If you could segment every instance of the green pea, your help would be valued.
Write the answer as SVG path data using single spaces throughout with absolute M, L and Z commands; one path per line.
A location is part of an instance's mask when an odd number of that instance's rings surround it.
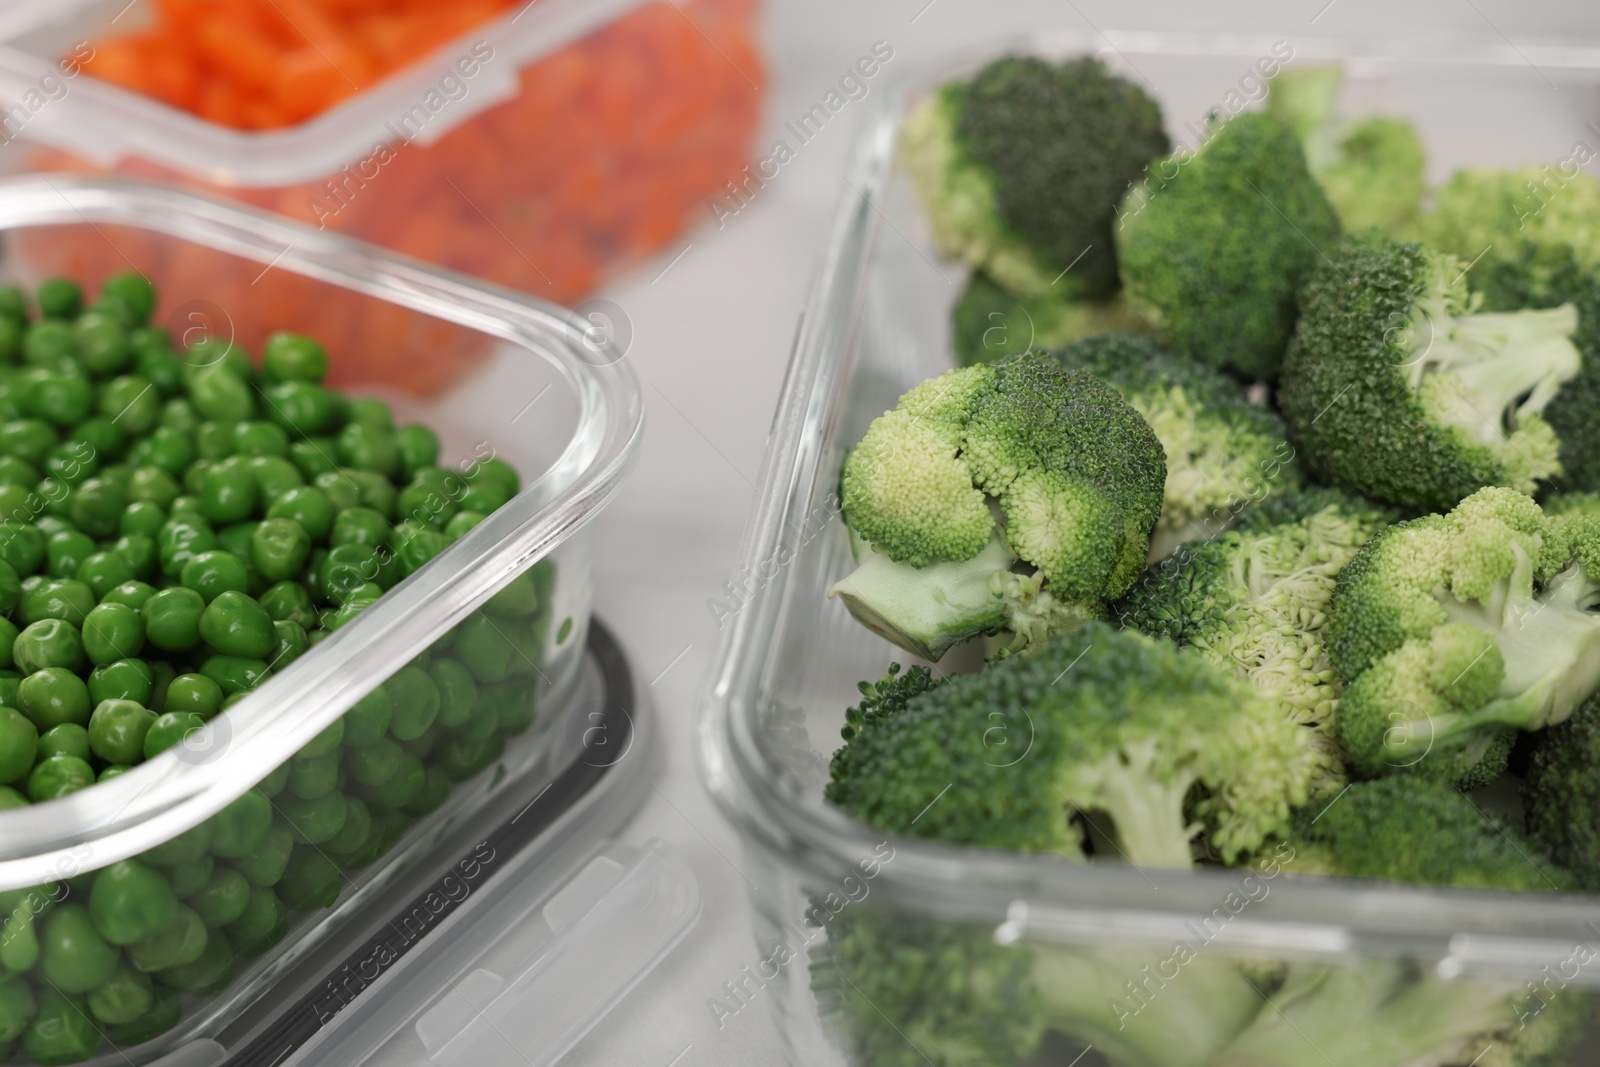
M 319 578 L 323 593 L 328 599 L 341 604 L 353 597 L 364 586 L 373 583 L 379 572 L 379 560 L 371 547 L 358 544 L 344 544 L 330 549 L 320 566 Z
M 448 547 L 449 541 L 442 532 L 407 520 L 393 528 L 390 541 L 405 576 L 411 575 Z
M 133 450 L 134 462 L 164 471 L 172 479 L 182 474 L 199 456 L 194 431 L 173 425 L 163 425 L 152 431 L 151 435 L 138 443 Z
M 203 417 L 225 423 L 237 423 L 251 418 L 255 407 L 249 383 L 223 362 L 197 368 L 189 374 L 187 385 L 190 402 Z
M 163 406 L 162 426 L 193 434 L 202 421 L 200 414 L 186 398 L 171 396 Z M 142 374 L 155 380 L 146 370 L 141 369 Z
M 27 797 L 37 805 L 94 785 L 94 769 L 84 761 L 74 755 L 54 755 L 46 760 L 39 760 L 27 777 Z
M 325 351 L 319 342 L 306 336 L 279 331 L 268 338 L 262 349 L 262 367 L 265 378 L 270 382 L 286 382 L 291 381 L 320 382 L 326 377 L 330 363 Z
M 305 653 L 310 647 L 309 637 L 304 629 L 296 622 L 285 620 L 273 621 L 275 641 L 269 664 L 274 671 L 281 671 Z
M 129 479 L 127 495 L 129 501 L 136 504 L 155 505 L 158 512 L 170 506 L 182 492 L 182 487 L 167 471 L 156 465 L 142 465 L 135 468 Z M 131 530 L 127 528 L 126 510 L 119 522 L 120 531 L 125 534 L 136 533 L 154 537 L 158 533 L 163 520 L 146 519 L 143 529 Z
M 339 784 L 340 754 L 337 750 L 314 756 L 294 756 L 290 762 L 291 772 L 287 788 L 287 794 L 306 800 L 316 799 L 336 790 Z
M 145 758 L 150 759 L 169 749 L 184 743 L 189 736 L 203 730 L 206 721 L 196 714 L 185 712 L 166 712 L 157 717 L 149 726 L 144 739 L 143 749 Z
M 126 659 L 96 666 L 90 675 L 87 685 L 92 704 L 97 708 L 103 701 L 116 700 L 131 701 L 144 707 L 149 708 L 154 686 L 154 671 L 150 664 L 141 659 Z
M 426 769 L 422 785 L 403 805 L 403 809 L 406 813 L 420 817 L 431 813 L 439 808 L 448 797 L 452 787 L 452 779 L 443 767 L 435 765 Z
M 505 504 L 509 498 L 503 494 L 497 484 L 481 480 L 470 484 L 467 490 L 459 499 L 458 503 L 463 510 L 489 514 Z
M 97 783 L 104 782 L 126 773 L 132 769 L 132 765 L 120 764 L 108 764 L 99 771 L 96 780 Z
M 26 806 L 29 802 L 25 796 L 10 786 L 0 786 L 0 811 L 11 810 Z M 5 962 L 0 958 L 0 963 Z
M 406 755 L 398 743 L 387 736 L 362 747 L 346 749 L 345 764 L 351 778 L 360 785 L 368 787 L 378 787 L 389 781 L 399 770 Z
M 311 537 L 307 530 L 294 520 L 282 518 L 268 518 L 258 525 L 252 535 L 250 553 L 256 569 L 266 580 L 275 582 L 287 580 L 301 573 L 306 565 L 311 549 Z
M 131 1022 L 150 1009 L 154 1000 L 153 984 L 148 976 L 123 962 L 118 965 L 111 978 L 88 994 L 87 1006 L 96 1019 L 102 1024 L 113 1024 Z
M 38 728 L 32 721 L 14 708 L 0 706 L 0 785 L 7 785 L 22 780 L 28 773 L 35 761 L 39 736 Z
M 236 973 L 234 949 L 221 931 L 213 931 L 208 935 L 200 952 L 193 961 L 155 971 L 153 975 L 158 982 L 180 992 L 207 995 L 219 992 L 231 983 Z
M 124 699 L 108 699 L 99 703 L 92 714 L 88 729 L 88 743 L 95 756 L 109 763 L 132 764 L 139 762 L 144 756 L 145 739 L 157 719 L 157 715 L 135 701 Z
M 44 534 L 32 523 L 5 520 L 0 522 L 0 560 L 8 564 L 21 576 L 32 575 L 39 571 L 46 558 Z
M 169 521 L 199 525 L 207 530 L 211 529 L 209 521 L 201 514 L 199 497 L 187 493 L 175 499 L 169 509 Z M 202 467 L 206 461 L 197 461 L 191 470 Z
M 392 703 L 386 688 L 379 687 L 351 707 L 343 717 L 344 728 L 342 744 L 350 748 L 363 748 L 385 741 L 392 717 Z
M 32 487 L 40 480 L 36 476 L 34 481 L 24 484 L 9 484 L 0 485 L 0 515 L 10 516 L 15 515 L 25 519 L 30 515 L 29 502 Z
M 291 442 L 289 456 L 295 465 L 308 480 L 312 480 L 324 474 L 335 473 L 338 468 L 334 457 L 337 450 L 336 442 L 327 437 L 317 437 Z
M 215 868 L 215 861 L 212 856 L 206 855 L 196 861 L 168 868 L 166 872 L 174 893 L 181 899 L 190 898 L 204 888 L 208 883 Z
M 247 574 L 252 574 L 253 570 L 250 561 L 250 542 L 259 523 L 254 521 L 245 521 L 224 526 L 217 531 L 219 545 L 221 549 L 236 556 L 244 566 Z
M 494 762 L 503 753 L 504 741 L 497 733 L 487 737 L 475 739 L 458 736 L 447 739 L 439 748 L 435 756 L 435 766 L 440 767 L 450 779 L 457 782 L 469 779 Z
M 313 487 L 323 492 L 330 502 L 335 512 L 363 504 L 362 487 L 345 470 L 333 470 L 316 474 L 313 479 Z M 0 438 L 0 448 L 5 442 Z
M 100 303 L 116 305 L 125 309 L 130 318 L 130 325 L 136 326 L 149 317 L 155 307 L 155 289 L 153 284 L 146 276 L 134 271 L 125 271 L 109 276 L 101 287 Z
M 374 811 L 388 811 L 400 808 L 423 786 L 425 777 L 424 767 L 416 757 L 404 752 L 398 767 L 388 779 L 379 785 L 371 787 L 363 786 L 359 794 Z M 355 752 L 363 752 L 371 750 L 351 750 Z
M 316 624 L 316 613 L 310 594 L 301 583 L 293 581 L 281 581 L 264 591 L 258 602 L 274 621 L 291 621 L 306 629 Z
M 37 290 L 37 300 L 41 315 L 49 319 L 72 319 L 77 315 L 82 303 L 82 292 L 79 284 L 68 278 L 56 277 L 42 281 Z
M 267 678 L 268 666 L 265 660 L 220 654 L 209 657 L 202 663 L 200 672 L 218 683 L 226 698 L 253 689 Z
M 185 587 L 173 587 L 154 594 L 145 604 L 143 610 L 147 640 L 155 647 L 169 651 L 185 651 L 200 644 L 200 620 L 207 605 L 199 593 Z
M 400 451 L 402 474 L 409 478 L 421 469 L 437 463 L 440 450 L 439 440 L 432 430 L 419 424 L 410 424 L 399 429 L 396 433 L 396 442 Z
M 68 996 L 54 988 L 45 988 L 39 992 L 39 1008 L 23 1038 L 23 1050 L 34 1063 L 45 1065 L 74 1063 L 91 1058 L 102 1045 L 102 1035 L 81 999 Z
M 232 552 L 220 549 L 215 549 L 197 554 L 184 564 L 180 572 L 180 580 L 184 586 L 197 592 L 208 604 L 229 591 L 243 596 L 249 588 L 249 571 L 244 560 Z
M 284 823 L 275 821 L 259 846 L 246 855 L 233 859 L 232 864 L 254 887 L 271 887 L 281 878 L 294 844 L 290 830 Z
M 357 545 L 375 549 L 389 539 L 390 525 L 383 515 L 373 509 L 365 507 L 352 507 L 339 511 L 333 523 L 330 541 L 331 548 L 346 545 Z
M 0 705 L 13 708 L 20 708 L 20 701 L 18 697 L 22 675 L 14 670 L 0 670 Z
M 503 461 L 493 455 L 472 464 L 465 473 L 469 481 L 483 480 L 496 485 L 506 500 L 513 498 L 520 492 L 520 479 L 515 470 Z
M 242 915 L 251 893 L 250 884 L 241 873 L 230 868 L 216 867 L 204 887 L 189 899 L 188 903 L 200 917 L 207 928 L 214 929 L 232 923 Z
M 112 551 L 128 563 L 132 569 L 134 578 L 151 578 L 156 576 L 159 570 L 160 561 L 155 539 L 140 535 L 126 535 L 119 538 L 114 542 Z
M 529 574 L 524 573 L 515 577 L 484 604 L 482 610 L 487 615 L 504 618 L 519 618 L 531 615 L 538 609 L 540 602 L 533 580 Z
M 38 1009 L 31 987 L 19 977 L 0 980 L 0 1043 L 10 1044 L 20 1038 Z
M 283 493 L 305 486 L 305 478 L 295 464 L 286 459 L 276 456 L 253 456 L 248 461 L 249 470 L 257 485 L 261 504 L 267 505 Z
M 342 409 L 338 394 L 315 383 L 298 381 L 290 381 L 271 385 L 264 392 L 268 416 L 275 424 L 296 437 L 307 438 L 326 432 L 336 423 Z
M 110 663 L 137 656 L 143 648 L 145 641 L 145 624 L 138 610 L 124 605 L 109 603 L 97 606 L 86 617 L 81 635 L 83 649 L 90 662 L 97 665 Z
M 37 747 L 37 758 L 42 760 L 57 756 L 69 756 L 86 762 L 91 757 L 91 749 L 88 732 L 84 727 L 74 723 L 64 723 L 52 728 L 40 735 Z
M 309 799 L 291 796 L 279 801 L 279 808 L 298 843 L 320 844 L 334 837 L 343 827 L 346 814 L 346 806 L 344 796 L 334 790 L 317 797 Z
M 283 428 L 271 422 L 254 421 L 237 423 L 233 430 L 233 451 L 235 455 L 251 457 L 282 457 L 288 453 L 289 439 Z
M 199 627 L 201 638 L 212 648 L 223 655 L 256 659 L 268 656 L 273 650 L 275 643 L 273 620 L 255 600 L 243 592 L 228 590 L 218 594 L 206 608 L 201 617 Z
M 86 377 L 48 374 L 36 376 L 26 390 L 25 405 L 28 413 L 57 427 L 71 427 L 85 420 L 93 404 L 93 386 Z
M 292 854 L 283 879 L 275 886 L 275 891 L 289 908 L 298 911 L 311 911 L 331 907 L 338 899 L 344 880 L 343 874 L 329 857 L 314 845 L 298 845 Z
M 105 384 L 100 392 L 98 409 L 101 415 L 124 427 L 129 434 L 139 436 L 149 433 L 158 424 L 161 413 L 160 393 L 149 380 L 135 374 L 117 377 Z
M 6 619 L 0 617 L 0 670 L 10 671 L 14 669 L 14 648 L 16 639 L 20 634 L 20 630 L 13 623 Z
M 168 868 L 196 862 L 210 851 L 213 840 L 213 830 L 208 820 L 170 838 L 139 855 L 141 860 L 155 866 Z
M 408 666 L 395 673 L 383 688 L 389 691 L 392 703 L 392 717 L 390 732 L 398 740 L 404 741 L 418 737 L 433 724 L 441 705 L 440 690 L 430 675 L 419 668 Z
M 46 541 L 47 571 L 51 576 L 63 579 L 73 579 L 83 562 L 96 552 L 97 546 L 92 538 L 76 530 L 62 530 L 48 536 Z
M 81 625 L 96 602 L 92 588 L 86 583 L 73 579 L 51 579 L 35 580 L 31 578 L 19 586 L 18 618 L 26 626 L 43 620 L 54 619 Z
M 341 468 L 340 475 L 354 483 L 359 492 L 358 504 L 374 509 L 387 517 L 393 515 L 397 492 L 389 477 L 377 470 L 350 468 Z
M 158 548 L 163 573 L 174 576 L 179 574 L 183 565 L 196 555 L 214 549 L 218 543 L 215 534 L 203 518 L 197 515 L 178 518 L 178 503 L 175 500 L 172 518 L 163 526 L 158 538 Z
M 153 1004 L 147 1012 L 130 1022 L 118 1024 L 110 1024 L 104 1027 L 104 1037 L 120 1048 L 130 1048 L 152 1040 L 176 1026 L 181 1020 L 183 1011 L 181 997 L 175 990 L 157 984 L 153 990 Z
M 247 856 L 262 846 L 272 825 L 272 802 L 260 790 L 254 789 L 245 793 L 211 817 L 207 822 L 212 826 L 211 851 L 216 855 L 226 858 L 237 858 Z
M 301 485 L 288 489 L 277 495 L 267 509 L 266 515 L 268 520 L 290 520 L 300 526 L 311 539 L 320 540 L 328 535 L 333 526 L 334 510 L 325 492 L 315 487 Z
M 127 946 L 145 940 L 163 932 L 177 920 L 179 903 L 166 877 L 155 869 L 133 860 L 123 860 L 104 868 L 95 876 L 89 898 L 89 912 L 96 930 L 108 943 Z
M 288 910 L 272 889 L 257 887 L 251 891 L 244 913 L 226 928 L 229 940 L 238 954 L 247 958 L 262 955 L 281 940 L 288 930 Z
M 56 989 L 66 993 L 86 993 L 111 977 L 119 958 L 118 950 L 108 943 L 97 930 L 86 908 L 79 904 L 65 903 L 54 908 L 45 920 L 42 931 L 40 964 L 43 975 Z
M 468 510 L 462 510 L 449 520 L 445 527 L 444 532 L 446 539 L 452 543 L 484 520 L 487 516 L 483 512 Z
M 428 467 L 417 471 L 408 485 L 398 495 L 396 502 L 397 514 L 404 518 L 410 518 L 436 528 L 443 528 L 459 509 L 459 499 L 469 490 L 466 481 L 458 474 L 435 467 Z
M 231 457 L 219 461 L 206 470 L 199 493 L 202 512 L 211 523 L 229 523 L 242 521 L 251 517 L 260 502 L 259 488 L 250 470 L 248 460 L 241 457 Z
M 171 682 L 178 673 L 171 663 L 165 660 L 156 660 L 150 664 L 153 676 L 150 699 L 145 702 L 146 706 L 160 714 L 166 712 L 166 693 Z
M 0 484 L 15 487 L 30 488 L 41 479 L 41 472 L 34 466 L 19 456 L 9 455 L 0 455 Z
M 221 687 L 213 680 L 203 675 L 190 673 L 178 676 L 169 684 L 166 697 L 167 710 L 173 712 L 189 712 L 208 720 L 221 709 L 223 694 Z
M 64 723 L 87 724 L 91 710 L 87 684 L 70 669 L 61 667 L 47 667 L 24 677 L 18 687 L 17 699 L 19 709 L 43 731 Z
M 489 683 L 502 681 L 510 675 L 516 650 L 501 628 L 491 619 L 480 612 L 473 615 L 460 625 L 456 646 L 456 655 L 478 681 Z
M 141 580 L 133 580 L 119 585 L 105 594 L 101 601 L 108 603 L 116 603 L 142 610 L 157 591 L 154 587 Z
M 58 443 L 57 431 L 48 423 L 36 417 L 8 421 L 0 425 L 0 451 L 20 459 L 35 467 L 41 467 L 50 452 Z
M 343 863 L 349 869 L 358 869 L 371 863 L 396 845 L 415 821 L 412 817 L 399 811 L 387 811 L 373 814 L 373 824 L 366 844 L 341 859 Z
M 141 972 L 161 972 L 193 963 L 203 955 L 209 941 L 208 929 L 193 907 L 174 901 L 173 918 L 156 933 L 127 946 L 126 953 L 131 964 Z
M 114 552 L 96 552 L 85 559 L 74 576 L 76 580 L 84 582 L 97 599 L 103 599 L 111 590 L 124 583 L 136 579 L 136 574 L 133 565 L 127 558 Z
M 321 845 L 324 851 L 334 855 L 339 855 L 354 852 L 366 843 L 372 828 L 372 819 L 369 811 L 362 801 L 354 797 L 343 797 L 345 813 L 341 830 Z

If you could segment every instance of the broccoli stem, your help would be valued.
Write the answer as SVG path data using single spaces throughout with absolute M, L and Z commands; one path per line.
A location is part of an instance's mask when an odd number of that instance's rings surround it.
M 1007 572 L 1016 559 L 998 532 L 985 548 L 969 560 L 914 567 L 868 548 L 860 555 L 858 568 L 831 587 L 827 595 L 839 597 L 857 620 L 894 643 L 926 659 L 937 660 L 948 648 L 977 636 L 995 633 L 1006 626 L 1006 601 L 993 590 L 992 576 Z
M 1203 956 L 1204 944 L 1185 945 L 1182 953 L 1169 949 L 1146 953 L 1128 949 L 1037 947 L 1034 952 L 1033 979 L 1044 1000 L 1044 1024 L 1098 1049 L 1110 1062 L 1128 1067 L 1205 1067 L 1256 1015 L 1264 1004 L 1261 996 L 1227 958 Z
M 1446 981 L 1429 974 L 1418 974 L 1397 963 L 1368 962 L 1350 966 L 1310 966 L 1293 968 L 1287 982 L 1250 1027 L 1214 1061 L 1213 1067 L 1392 1067 L 1419 1062 L 1444 1062 L 1480 1033 L 1516 1021 L 1513 990 L 1472 981 Z
M 1102 812 L 1111 818 L 1123 857 L 1134 865 L 1169 868 L 1187 868 L 1193 865 L 1191 842 L 1201 828 L 1185 820 L 1184 802 L 1196 779 L 1193 774 L 1177 775 L 1164 782 L 1156 770 L 1158 741 L 1125 745 L 1118 754 L 1091 771 L 1077 770 L 1075 788 L 1091 792 L 1090 796 L 1069 796 L 1068 800 L 1084 811 Z
M 1430 375 L 1448 375 L 1452 380 L 1434 392 L 1440 415 L 1486 444 L 1498 444 L 1526 418 L 1541 412 L 1563 385 L 1580 371 L 1581 357 L 1571 339 L 1579 324 L 1575 305 L 1568 304 L 1548 309 L 1452 316 L 1445 300 L 1419 301 L 1407 375 L 1414 390 Z

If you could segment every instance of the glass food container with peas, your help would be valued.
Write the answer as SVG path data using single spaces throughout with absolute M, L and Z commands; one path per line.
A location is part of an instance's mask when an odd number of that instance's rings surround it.
M 112 248 L 172 244 L 225 261 L 256 261 L 398 313 L 480 332 L 504 365 L 485 387 L 510 394 L 498 408 L 477 395 L 451 397 L 410 418 L 403 398 L 327 387 L 331 359 L 315 337 L 276 331 L 254 352 L 223 334 L 189 335 L 152 318 L 158 293 L 137 261 L 93 288 L 61 276 L 0 285 L 0 1063 L 149 1062 L 179 1047 L 242 1048 L 279 1023 L 241 1023 L 265 996 L 314 989 L 317 961 L 418 891 L 417 872 L 484 829 L 476 859 L 448 868 L 457 882 L 516 864 L 505 833 L 485 831 L 510 803 L 535 831 L 576 816 L 534 807 L 558 783 L 569 804 L 598 808 L 593 791 L 622 756 L 595 757 L 594 723 L 627 720 L 626 667 L 590 616 L 588 521 L 615 492 L 639 437 L 640 401 L 630 372 L 582 347 L 582 322 L 530 299 L 477 286 L 342 239 L 176 192 L 129 184 L 23 178 L 0 186 L 0 227 L 9 237 L 99 239 Z M 674 868 L 653 852 L 605 861 L 616 892 Z M 447 890 L 417 898 L 428 921 L 501 905 Z M 679 936 L 699 904 L 678 879 L 676 922 Z M 448 1049 L 480 1041 L 469 1019 L 446 1034 Z M 600 862 L 589 839 L 565 846 L 568 862 Z M 586 926 L 548 918 L 548 936 L 582 939 Z M 476 439 L 458 433 L 449 405 L 471 412 Z M 437 1009 L 411 1039 L 442 1041 Z M 512 986 L 541 980 L 530 953 Z

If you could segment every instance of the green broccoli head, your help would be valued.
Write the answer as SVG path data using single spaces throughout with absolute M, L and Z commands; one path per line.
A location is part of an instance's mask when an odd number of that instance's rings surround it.
M 1373 228 L 1392 233 L 1403 229 L 1418 215 L 1425 186 L 1425 157 L 1420 138 L 1410 122 L 1384 117 L 1349 122 L 1336 118 L 1336 98 L 1343 79 L 1342 68 L 1336 64 L 1285 69 L 1272 79 L 1266 110 L 1287 122 L 1301 140 L 1310 172 L 1319 181 L 1347 233 Z
M 1297 137 L 1283 121 L 1265 114 L 1243 113 L 1220 126 L 1197 154 L 1180 151 L 1131 192 L 1121 210 L 1116 233 L 1119 262 L 1129 304 L 1150 319 L 1179 348 L 1208 364 L 1260 380 L 1274 380 L 1296 320 L 1296 293 L 1319 259 L 1336 244 L 1340 230 L 1333 209 L 1308 171 Z
M 1008 289 L 1025 296 L 1103 297 L 1115 289 L 1118 274 L 1110 229 L 1117 202 L 1149 162 L 1164 155 L 1170 147 L 1157 104 L 1135 85 L 1111 74 L 1093 57 L 1054 64 L 1034 57 L 1007 57 L 989 64 L 968 81 L 945 84 L 907 119 L 903 141 L 907 168 L 928 213 L 941 253 L 984 269 Z
M 1232 859 L 1285 828 L 1291 806 L 1305 802 L 1315 768 L 1306 733 L 1198 655 L 1139 634 L 1092 622 L 1053 640 L 1035 656 L 1004 659 L 977 675 L 957 676 L 910 695 L 889 714 L 860 715 L 861 724 L 833 758 L 826 799 L 879 830 L 981 847 L 1083 855 L 1077 814 L 1108 828 L 1119 854 L 1137 865 L 1188 867 L 1200 832 L 1219 853 Z
M 1018 298 L 980 271 L 973 272 L 952 314 L 952 345 L 958 361 L 962 366 L 997 362 L 1035 348 L 1054 349 L 1082 337 L 1112 331 L 1139 331 L 1143 322 L 1128 309 L 1118 294 L 1102 300 L 1073 299 L 1056 296 Z
M 1314 273 L 1303 296 L 1301 320 L 1287 356 L 1278 398 L 1292 435 L 1310 468 L 1335 482 L 1371 496 L 1417 507 L 1447 508 L 1483 485 L 1502 485 L 1526 491 L 1561 475 L 1560 442 L 1542 412 L 1582 367 L 1581 354 L 1571 339 L 1579 324 L 1574 305 L 1487 314 L 1466 286 L 1467 263 L 1370 233 L 1350 238 Z
M 1145 418 L 1160 441 L 1168 461 L 1162 513 L 1152 536 L 1150 559 L 1161 559 L 1182 543 L 1209 536 L 1224 527 L 1243 502 L 1300 486 L 1301 476 L 1280 418 L 1267 405 L 1251 403 L 1243 386 L 1219 371 L 1163 347 L 1154 339 L 1123 333 L 1107 333 L 1079 340 L 1054 353 L 1065 368 L 1089 371 L 1112 385 Z
M 1347 781 L 1344 753 L 1335 733 L 1335 711 L 1343 688 L 1324 648 L 1330 602 L 1338 574 L 1370 537 L 1397 517 L 1386 509 L 1330 488 L 1275 493 L 1245 512 L 1234 528 L 1208 540 L 1186 545 L 1166 559 L 1151 566 L 1129 594 L 1113 608 L 1113 615 L 1124 625 L 1192 647 L 1218 667 L 1249 683 L 1259 696 L 1275 705 L 1286 719 L 1307 729 L 1317 769 L 1314 791 L 1320 795 L 1339 790 Z
M 1585 891 L 1600 891 L 1600 828 L 1589 814 L 1600 809 L 1600 699 L 1591 698 L 1567 721 L 1535 735 L 1521 791 L 1528 830 L 1556 859 L 1572 871 Z
M 1332 601 L 1328 646 L 1331 662 L 1348 683 L 1336 716 L 1339 734 L 1356 772 L 1367 777 L 1412 772 L 1436 778 L 1482 780 L 1485 757 L 1504 761 L 1507 728 L 1537 729 L 1565 721 L 1600 685 L 1600 585 L 1588 577 L 1600 573 L 1600 521 L 1586 514 L 1547 516 L 1532 499 L 1507 488 L 1488 488 L 1473 494 L 1446 515 L 1433 515 L 1389 527 L 1371 540 L 1341 573 Z
M 844 466 L 841 489 L 844 519 L 857 543 L 859 568 L 831 589 L 863 623 L 926 659 L 976 635 L 1013 630 L 1020 650 L 1102 611 L 1105 602 L 1126 589 L 1141 568 L 1160 509 L 1165 465 L 1160 443 L 1138 413 L 1112 387 L 1083 371 L 1065 371 L 1049 357 L 1033 354 L 1006 363 L 957 369 L 917 386 L 871 425 Z M 1013 573 L 1018 560 L 1032 568 L 1029 574 Z

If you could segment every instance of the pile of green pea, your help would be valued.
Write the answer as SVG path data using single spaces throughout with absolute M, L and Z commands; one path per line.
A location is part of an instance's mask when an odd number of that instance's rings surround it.
M 148 325 L 156 294 L 142 275 L 112 276 L 90 305 L 72 280 L 45 281 L 31 300 L 17 287 L 0 287 L 0 810 L 53 800 L 103 781 L 194 737 L 204 724 L 351 618 L 518 492 L 516 472 L 490 454 L 458 469 L 439 466 L 438 438 L 422 425 L 396 426 L 388 406 L 323 386 L 329 359 L 315 340 L 281 332 L 264 343 L 259 369 L 242 347 L 205 338 L 176 350 L 168 331 Z M 548 641 L 565 642 L 571 620 L 550 636 L 552 565 L 535 566 L 239 799 L 207 821 L 138 857 L 35 888 L 0 893 L 0 1062 L 20 1050 L 38 1064 L 69 1063 L 151 1039 L 180 1022 L 184 997 L 218 992 L 233 979 L 239 960 L 260 956 L 286 936 L 292 914 L 331 906 L 353 870 L 375 861 L 462 781 L 487 768 L 533 719 L 533 685 Z

